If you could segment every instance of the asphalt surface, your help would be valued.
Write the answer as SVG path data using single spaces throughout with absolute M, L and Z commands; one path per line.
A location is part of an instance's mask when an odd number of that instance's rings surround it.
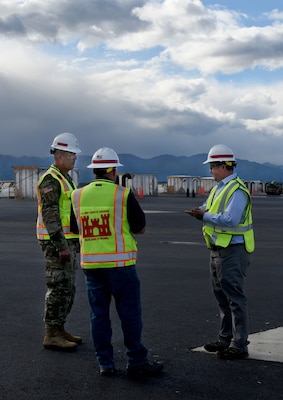
M 84 342 L 75 353 L 67 353 L 45 350 L 42 345 L 44 333 L 43 312 L 45 291 L 43 258 L 35 237 L 36 201 L 0 199 L 0 337 L 1 341 L 0 374 L 0 400 L 43 400 L 58 399 L 63 400 L 89 399 L 109 400 L 140 399 L 244 400 L 283 400 L 283 363 L 249 359 L 225 362 L 203 352 L 193 352 L 192 349 L 217 339 L 219 323 L 218 309 L 210 288 L 208 267 L 209 253 L 204 245 L 201 233 L 201 223 L 185 214 L 184 210 L 201 203 L 204 198 L 189 198 L 182 196 L 162 195 L 140 199 L 140 203 L 146 212 L 148 226 L 146 234 L 138 237 L 139 247 L 139 258 L 137 266 L 141 280 L 144 328 L 143 333 L 143 342 L 149 349 L 151 358 L 164 362 L 164 373 L 159 377 L 133 380 L 126 377 L 125 371 L 126 359 L 120 327 L 114 308 L 112 313 L 113 329 L 113 342 L 118 372 L 117 376 L 112 378 L 99 376 L 89 331 L 89 310 L 83 274 L 79 268 L 77 276 L 77 293 L 75 303 L 66 326 L 71 333 L 83 335 Z M 256 249 L 248 275 L 246 292 L 248 296 L 250 316 L 250 334 L 283 326 L 283 268 L 282 247 L 283 197 L 253 197 Z

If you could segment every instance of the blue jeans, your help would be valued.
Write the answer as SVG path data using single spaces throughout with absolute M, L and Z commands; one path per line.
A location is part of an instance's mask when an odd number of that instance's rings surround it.
M 111 343 L 112 333 L 110 314 L 110 306 L 112 295 L 114 298 L 117 312 L 119 316 L 124 337 L 124 343 L 127 351 L 128 365 L 138 365 L 148 361 L 147 356 L 148 351 L 141 341 L 142 324 L 141 315 L 140 283 L 135 266 L 128 267 L 84 270 L 86 281 L 89 302 L 91 310 L 91 327 L 92 337 L 97 359 L 100 366 L 106 368 L 114 367 L 113 347 Z
M 244 245 L 232 245 L 217 251 L 211 251 L 210 264 L 211 281 L 214 294 L 218 302 L 220 310 L 221 326 L 219 336 L 219 341 L 224 345 L 232 347 L 243 351 L 247 351 L 248 341 L 248 309 L 246 296 L 244 292 L 244 287 L 247 271 L 249 264 L 249 255 L 246 251 Z

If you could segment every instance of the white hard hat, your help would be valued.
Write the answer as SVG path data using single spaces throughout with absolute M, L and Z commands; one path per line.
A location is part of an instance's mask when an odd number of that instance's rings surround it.
M 81 152 L 81 151 L 78 147 L 78 142 L 76 138 L 73 134 L 69 133 L 61 133 L 55 137 L 51 146 L 51 151 L 55 150 L 59 150 L 66 151 L 77 154 Z
M 103 147 L 96 151 L 93 156 L 91 164 L 88 165 L 87 168 L 100 169 L 106 168 L 113 167 L 123 166 L 123 164 L 120 164 L 118 155 L 117 154 L 113 149 L 105 147 Z
M 209 151 L 207 159 L 203 164 L 214 162 L 224 162 L 226 161 L 235 163 L 236 161 L 233 151 L 227 146 L 222 144 L 218 144 L 218 145 L 213 146 Z

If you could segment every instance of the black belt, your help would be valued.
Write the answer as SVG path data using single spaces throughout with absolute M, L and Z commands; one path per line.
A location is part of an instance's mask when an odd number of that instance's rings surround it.
M 245 244 L 243 243 L 234 243 L 236 244 L 231 244 L 226 247 L 219 246 L 213 245 L 211 245 L 210 250 L 217 251 L 219 251 L 226 248 L 226 249 L 233 246 L 242 246 Z

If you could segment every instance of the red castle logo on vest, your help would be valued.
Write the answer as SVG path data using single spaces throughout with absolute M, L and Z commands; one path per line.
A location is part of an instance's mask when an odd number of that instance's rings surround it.
M 90 217 L 89 216 L 85 216 L 81 218 L 82 226 L 83 228 L 82 233 L 84 238 L 92 238 L 103 237 L 107 237 L 111 236 L 111 234 L 109 222 L 110 214 L 101 214 L 101 220 L 98 218 L 90 219 Z

